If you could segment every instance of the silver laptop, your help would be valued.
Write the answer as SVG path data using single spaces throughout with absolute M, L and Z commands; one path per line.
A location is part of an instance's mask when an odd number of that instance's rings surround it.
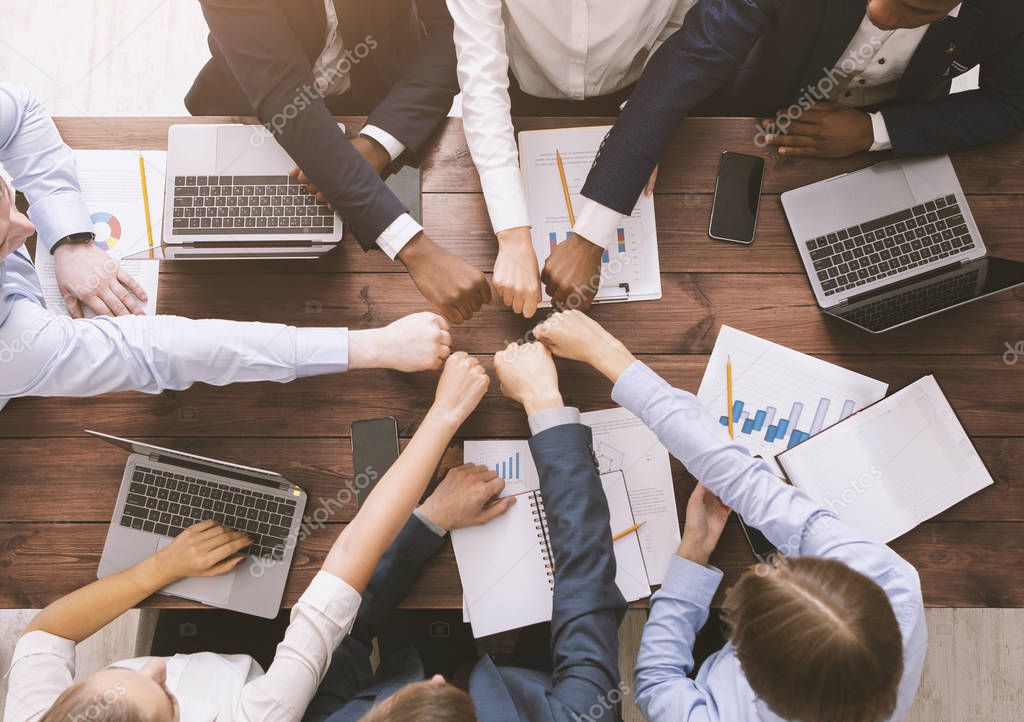
M 920 159 L 890 161 L 783 193 L 781 199 L 818 304 L 826 313 L 873 333 L 881 333 L 1024 283 L 1024 263 L 989 257 L 949 156 Z
M 275 618 L 279 611 L 307 499 L 305 492 L 277 473 L 184 453 L 87 430 L 89 434 L 127 450 L 129 455 L 99 567 L 99 579 L 124 570 L 169 545 L 178 533 L 201 520 L 211 519 L 232 528 L 247 532 L 253 541 L 243 553 L 247 556 L 233 571 L 216 577 L 183 579 L 163 589 L 163 593 L 261 617 Z
M 317 257 L 333 249 L 342 239 L 343 221 L 325 204 L 319 203 L 305 187 L 287 175 L 296 165 L 267 129 L 260 125 L 224 124 L 173 125 L 169 128 L 163 225 L 159 257 L 166 259 L 193 259 Z

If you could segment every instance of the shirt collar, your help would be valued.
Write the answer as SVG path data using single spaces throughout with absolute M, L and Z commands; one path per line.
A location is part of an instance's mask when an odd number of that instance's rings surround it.
M 958 4 L 949 12 L 948 17 L 957 18 L 961 9 L 963 3 L 962 2 Z

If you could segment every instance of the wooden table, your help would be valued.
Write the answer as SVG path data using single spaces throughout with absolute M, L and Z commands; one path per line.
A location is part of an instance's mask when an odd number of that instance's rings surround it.
M 591 313 L 676 387 L 697 389 L 720 325 L 725 323 L 888 382 L 894 390 L 930 372 L 938 377 L 997 483 L 895 541 L 893 547 L 919 569 L 928 606 L 1024 608 L 1024 360 L 1008 366 L 1002 354 L 1024 337 L 1024 293 L 1002 295 L 883 336 L 872 336 L 827 319 L 816 306 L 782 212 L 778 193 L 880 160 L 867 154 L 840 161 L 795 161 L 769 156 L 757 239 L 751 248 L 710 240 L 706 230 L 720 151 L 764 153 L 753 144 L 754 124 L 746 119 L 690 119 L 676 137 L 661 166 L 656 200 L 664 295 L 661 301 L 596 307 Z M 405 439 L 413 433 L 431 399 L 436 375 L 363 372 L 277 384 L 238 384 L 224 389 L 205 386 L 153 396 L 127 392 L 93 399 L 19 399 L 0 412 L 0 607 L 40 607 L 94 578 L 126 456 L 120 450 L 82 435 L 89 428 L 280 471 L 310 492 L 310 509 L 353 483 L 348 429 L 354 419 L 393 414 Z M 369 328 L 425 307 L 409 277 L 379 252 L 364 254 L 352 240 L 322 261 L 166 262 L 162 267 L 159 312 L 191 316 Z M 458 120 L 452 120 L 423 164 L 423 225 L 434 239 L 484 270 L 492 269 L 496 249 L 479 184 Z M 990 252 L 1024 261 L 1024 139 L 958 153 L 953 158 Z M 64 138 L 74 148 L 165 148 L 167 125 L 178 122 L 232 122 L 238 119 L 79 118 L 57 120 Z M 490 355 L 533 325 L 504 308 L 492 307 L 454 331 L 455 346 L 481 356 L 490 369 Z M 522 409 L 501 397 L 495 383 L 457 438 L 524 437 L 529 433 Z M 456 608 L 462 593 L 450 543 L 426 568 L 406 603 L 409 607 Z M 316 571 L 333 539 L 356 510 L 350 504 L 299 545 L 284 603 L 292 604 Z M 610 407 L 610 384 L 579 364 L 559 363 L 566 402 L 588 410 Z M 727 571 L 725 588 L 752 560 L 737 523 L 731 522 L 712 561 Z M 603 123 L 603 119 L 520 119 L 520 130 Z M 694 481 L 672 460 L 680 516 Z M 155 596 L 149 605 L 184 606 L 186 602 Z M 359 127 L 362 119 L 345 118 L 348 128 Z M 459 462 L 457 449 L 446 462 Z

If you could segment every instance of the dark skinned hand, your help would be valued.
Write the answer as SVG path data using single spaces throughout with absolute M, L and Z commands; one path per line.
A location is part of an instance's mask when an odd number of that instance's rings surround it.
M 553 306 L 557 309 L 574 309 L 585 311 L 589 308 L 600 286 L 601 257 L 605 249 L 573 233 L 563 242 L 557 245 L 546 260 L 541 276 L 546 292 L 551 296 Z
M 778 135 L 766 135 L 765 140 L 771 145 L 778 146 L 780 155 L 798 157 L 843 158 L 870 149 L 874 142 L 873 126 L 869 115 L 859 110 L 835 103 L 823 103 L 812 105 L 800 118 L 796 119 Z M 763 120 L 761 124 L 766 129 L 777 123 L 778 117 L 785 117 L 786 111 L 780 111 L 777 118 Z
M 399 251 L 398 258 L 405 266 L 421 294 L 443 315 L 453 324 L 459 324 L 470 319 L 483 305 L 492 302 L 491 288 L 485 275 L 460 257 L 438 246 L 422 231 Z

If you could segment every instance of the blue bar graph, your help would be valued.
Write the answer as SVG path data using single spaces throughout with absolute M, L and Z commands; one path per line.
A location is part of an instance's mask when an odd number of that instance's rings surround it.
M 496 473 L 504 480 L 518 480 L 521 478 L 520 473 L 520 453 L 515 451 L 514 455 L 510 456 L 507 461 L 496 462 L 494 468 Z
M 800 424 L 804 409 L 803 402 L 793 402 L 788 417 L 776 419 L 777 409 L 771 406 L 751 411 L 745 410 L 745 401 L 735 399 L 731 411 L 733 424 L 738 426 L 739 433 L 750 435 L 761 432 L 766 443 L 785 443 L 788 449 L 820 432 L 824 427 L 833 400 L 823 397 L 818 401 L 812 421 L 806 431 L 800 428 Z M 854 413 L 855 401 L 845 399 L 838 421 Z M 729 418 L 723 414 L 719 419 L 721 426 L 728 426 Z

